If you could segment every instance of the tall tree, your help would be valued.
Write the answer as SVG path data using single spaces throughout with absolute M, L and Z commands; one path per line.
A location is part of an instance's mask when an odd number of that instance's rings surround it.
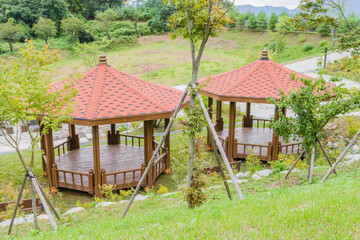
M 111 24 L 115 21 L 117 17 L 116 13 L 111 9 L 109 9 L 104 12 L 101 12 L 96 15 L 96 18 L 100 20 L 102 24 L 102 26 L 107 35 L 108 39 L 111 40 L 111 37 L 109 32 L 111 28 Z
M 247 24 L 247 28 L 249 29 L 253 29 L 253 30 L 257 29 L 257 21 L 256 17 L 253 13 L 249 13 L 248 15 Z
M 299 8 L 301 11 L 299 17 L 304 20 L 308 22 L 309 25 L 316 27 L 322 24 L 326 24 L 330 25 L 333 29 L 340 29 L 340 43 L 338 47 L 341 50 L 350 50 L 354 54 L 360 54 L 360 27 L 359 22 L 353 22 L 346 16 L 344 8 L 344 3 L 347 1 L 341 0 L 302 0 L 300 3 Z
M 171 26 L 174 30 L 171 36 L 172 38 L 181 37 L 188 40 L 190 45 L 192 63 L 191 84 L 192 91 L 190 97 L 190 131 L 192 132 L 189 136 L 189 156 L 188 165 L 187 186 L 191 187 L 192 183 L 194 159 L 195 155 L 195 134 L 198 130 L 197 124 L 199 120 L 196 111 L 195 101 L 196 97 L 193 87 L 195 86 L 198 79 L 198 75 L 201 59 L 208 39 L 217 35 L 224 27 L 228 20 L 226 16 L 227 13 L 234 3 L 225 6 L 223 2 L 219 0 L 200 1 L 194 0 L 174 0 L 170 1 L 175 5 L 176 12 L 170 17 L 169 21 Z
M 59 28 L 60 26 L 60 21 L 68 16 L 69 12 L 68 9 L 68 5 L 65 0 L 41 0 L 41 10 L 42 8 L 41 16 L 51 19 L 55 22 L 57 27 Z
M 276 24 L 276 31 L 283 33 L 294 32 L 295 32 L 296 29 L 292 22 L 290 17 L 286 15 L 282 15 L 284 16 L 280 16 L 277 23 Z
M 263 11 L 261 11 L 257 16 L 257 28 L 258 30 L 263 31 L 267 29 L 267 20 L 266 13 Z
M 74 17 L 70 17 L 72 18 L 69 18 L 61 20 L 61 27 L 64 31 L 73 36 L 73 38 L 78 39 L 78 34 L 86 28 L 86 26 L 85 22 L 81 19 Z
M 275 31 L 277 22 L 278 22 L 278 15 L 277 17 L 276 13 L 273 12 L 270 17 L 269 20 L 269 30 L 274 31 Z
M 24 27 L 20 24 L 16 24 L 16 21 L 12 18 L 10 18 L 7 23 L 4 23 L 0 24 L 0 39 L 2 39 L 9 43 L 10 51 L 13 52 L 13 43 L 14 43 L 19 40 L 22 35 L 23 37 L 24 31 Z
M 46 44 L 48 44 L 48 38 L 52 36 L 55 36 L 57 31 L 56 30 L 55 22 L 50 19 L 47 19 L 40 17 L 37 23 L 35 24 L 34 24 L 33 28 L 37 35 L 44 39 Z
M 19 22 L 19 21 L 23 22 L 31 27 L 33 26 L 33 25 L 38 19 L 41 15 L 42 9 L 41 4 L 41 0 L 0 0 L 1 11 L 5 16 L 7 18 L 12 18 Z

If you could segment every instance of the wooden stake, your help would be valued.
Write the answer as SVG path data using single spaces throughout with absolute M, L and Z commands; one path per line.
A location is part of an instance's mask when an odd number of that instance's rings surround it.
M 165 131 L 164 132 L 162 137 L 155 151 L 154 151 L 152 156 L 143 174 L 142 175 L 140 180 L 135 190 L 126 207 L 122 215 L 123 219 L 126 215 L 133 202 L 143 183 L 149 171 L 152 166 L 155 159 L 168 134 L 169 134 L 171 127 L 177 115 L 180 110 L 183 103 L 187 95 L 188 91 L 187 89 L 186 89 L 183 94 L 181 99 L 175 110 Z
M 296 165 L 301 158 L 305 153 L 305 150 L 303 150 L 294 162 L 293 164 L 286 175 L 285 174 L 285 178 L 289 178 L 288 177 L 293 169 L 294 169 Z
M 316 152 L 316 147 L 313 147 L 312 149 L 311 162 L 310 160 L 309 171 L 309 183 L 312 183 L 312 179 L 313 173 L 314 164 Z
M 40 228 L 38 224 L 37 217 L 36 200 L 36 196 L 35 189 L 31 181 L 29 181 L 30 189 L 31 189 L 32 201 L 33 218 L 34 224 L 35 229 L 40 230 Z
M 325 149 L 319 139 L 317 139 L 317 143 L 318 142 L 320 147 L 326 158 L 328 163 L 329 163 L 330 167 L 332 167 L 332 164 L 325 150 Z M 335 170 L 334 168 L 334 173 L 337 174 Z
M 333 165 L 327 173 L 323 178 L 321 181 L 322 184 L 331 174 L 335 169 L 337 166 L 343 159 L 347 153 L 356 142 L 357 139 L 360 135 L 360 130 L 359 130 L 351 141 L 346 148 L 341 154 L 337 160 L 335 161 Z
M 48 198 L 45 193 L 37 179 L 35 178 L 36 181 L 42 194 L 47 202 L 47 203 L 50 207 L 50 209 L 56 217 L 59 221 L 60 219 L 60 217 L 56 211 L 53 205 Z
M 219 150 L 221 155 L 229 174 L 234 186 L 239 199 L 243 200 L 244 198 L 242 194 L 240 189 L 233 172 L 225 153 L 213 124 L 212 123 L 205 106 L 200 94 L 198 91 L 199 90 L 196 90 L 196 94 L 208 124 L 208 126 L 210 129 L 213 137 Z
M 227 181 L 226 178 L 224 171 L 221 164 L 220 156 L 217 150 L 216 145 L 216 144 L 212 135 L 211 134 L 209 127 L 207 128 L 208 130 L 209 136 L 209 140 L 211 144 L 212 149 L 215 155 L 215 156 L 221 176 L 222 176 L 224 185 L 225 185 L 226 190 L 228 194 L 229 199 L 232 200 L 232 195 Z

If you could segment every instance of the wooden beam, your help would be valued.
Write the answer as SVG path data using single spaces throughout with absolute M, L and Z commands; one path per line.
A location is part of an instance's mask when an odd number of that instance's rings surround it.
M 97 126 L 93 126 L 92 129 L 93 152 L 94 170 L 94 184 L 95 196 L 97 197 L 101 197 L 101 181 L 100 162 L 100 152 L 99 133 L 99 127 Z
M 230 162 L 233 162 L 233 145 L 235 137 L 235 130 L 236 112 L 236 103 L 234 102 L 230 102 L 229 117 L 229 121 L 228 140 L 228 149 L 227 156 Z
M 208 100 L 208 113 L 211 120 L 212 120 L 213 112 L 213 99 L 209 97 Z M 211 152 L 212 146 L 210 139 L 211 138 L 210 134 L 210 130 L 208 128 L 207 131 L 207 150 Z
M 276 133 L 273 130 L 272 145 L 272 161 L 273 161 L 278 159 L 279 147 L 279 136 L 274 134 Z M 277 108 L 275 106 L 274 118 L 275 123 L 279 118 L 279 114 Z
M 246 103 L 246 117 L 249 118 L 250 118 L 251 114 L 251 103 Z
M 246 113 L 243 117 L 242 122 L 242 127 L 252 127 L 253 125 L 253 117 L 251 115 L 251 103 L 246 103 Z
M 168 153 L 166 157 L 165 165 L 165 169 L 170 169 L 170 134 L 168 134 L 165 139 L 164 146 L 164 147 L 168 149 Z M 171 119 L 167 118 L 164 121 L 164 131 L 165 131 L 169 124 L 170 120 Z
M 46 166 L 46 170 L 49 184 L 49 187 L 50 191 L 53 186 L 53 178 L 51 169 L 54 162 L 54 157 L 55 159 L 54 153 L 53 138 L 52 131 L 50 128 L 48 132 L 45 136 L 45 149 L 47 162 Z
M 216 104 L 216 124 L 215 129 L 216 131 L 220 131 L 223 130 L 223 119 L 221 115 L 222 109 L 222 101 L 217 101 Z
M 76 149 L 80 148 L 79 138 L 77 134 L 76 133 L 76 129 L 74 124 L 69 124 L 69 136 L 70 144 L 69 149 L 70 151 Z
M 153 139 L 154 125 L 154 121 L 152 120 L 148 120 L 150 121 L 144 121 L 144 161 L 146 166 L 148 165 L 152 156 L 153 152 Z M 153 168 L 150 168 L 150 170 L 147 176 L 146 187 L 147 185 L 150 189 L 153 185 L 154 179 L 154 175 Z

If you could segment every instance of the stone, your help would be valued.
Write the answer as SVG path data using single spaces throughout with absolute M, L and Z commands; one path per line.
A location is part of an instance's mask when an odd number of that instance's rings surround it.
M 359 147 L 357 145 L 353 145 L 351 148 L 350 152 L 354 154 L 355 154 L 359 153 Z
M 113 205 L 117 203 L 113 202 L 98 202 L 100 203 L 96 204 L 96 207 L 103 207 Z
M 238 184 L 240 184 L 244 182 L 247 182 L 249 180 L 245 179 L 238 179 L 236 180 Z M 231 184 L 232 184 L 232 181 L 231 180 L 227 180 L 228 183 Z
M 257 180 L 261 180 L 262 178 L 258 175 L 255 173 L 252 175 L 252 179 Z
M 181 192 L 168 192 L 170 193 L 165 193 L 161 195 L 163 196 L 168 196 L 180 193 Z
M 139 194 L 139 195 L 136 196 L 134 200 L 135 201 L 142 201 L 148 198 L 147 194 L 146 196 L 144 196 Z
M 242 178 L 246 178 L 250 175 L 250 171 L 246 171 L 248 172 L 242 173 L 243 172 L 238 173 L 234 176 L 237 176 L 235 177 L 239 179 Z
M 290 171 L 288 170 L 283 170 L 285 171 L 281 171 L 280 174 L 285 174 L 285 175 Z M 297 172 L 298 170 L 294 168 L 292 171 L 293 172 Z
M 49 216 L 46 214 L 41 214 L 36 218 L 39 220 L 49 220 Z
M 17 218 L 15 218 L 14 221 L 13 225 L 21 224 L 26 222 L 25 218 L 21 217 Z M 0 227 L 8 227 L 10 225 L 11 219 L 9 219 L 0 223 Z
M 63 215 L 66 215 L 64 216 L 75 213 L 82 211 L 83 211 L 86 209 L 82 207 L 76 207 L 74 208 L 73 208 L 64 213 Z
M 269 176 L 272 172 L 274 170 L 269 169 L 265 169 L 263 170 L 257 171 L 255 174 L 261 177 L 265 177 Z
M 121 204 L 129 202 L 129 200 L 121 200 L 119 203 Z

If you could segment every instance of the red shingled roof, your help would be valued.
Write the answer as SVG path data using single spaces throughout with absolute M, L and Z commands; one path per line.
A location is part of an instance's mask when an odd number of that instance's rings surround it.
M 198 82 L 206 86 L 201 91 L 202 94 L 222 101 L 255 102 L 261 102 L 266 103 L 266 97 L 272 97 L 279 100 L 280 96 L 278 89 L 288 92 L 291 90 L 300 88 L 300 82 L 290 80 L 293 72 L 297 77 L 308 78 L 311 77 L 298 73 L 268 59 L 266 51 L 263 51 L 263 58 L 247 65 L 231 71 L 207 77 L 201 78 Z
M 76 120 L 83 120 L 96 121 L 102 119 L 114 119 L 114 122 L 126 122 L 128 117 L 134 119 L 135 116 L 139 116 L 139 119 L 148 120 L 170 117 L 177 105 L 182 95 L 181 91 L 168 87 L 144 81 L 124 73 L 106 64 L 106 59 L 105 62 L 94 67 L 84 73 L 82 77 L 75 83 L 74 87 L 77 91 L 77 95 L 74 100 L 76 104 L 74 111 L 69 115 Z M 56 89 L 62 86 L 63 82 L 52 85 L 52 89 Z

